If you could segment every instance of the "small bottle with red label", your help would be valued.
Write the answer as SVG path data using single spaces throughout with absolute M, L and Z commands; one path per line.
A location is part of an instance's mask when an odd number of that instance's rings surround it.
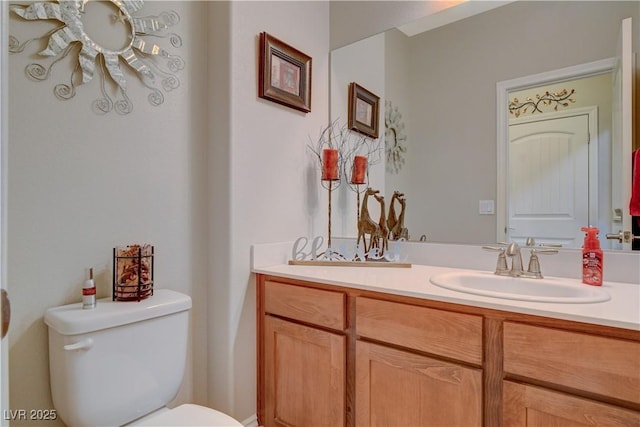
M 93 268 L 89 268 L 89 277 L 84 283 L 82 290 L 82 309 L 92 309 L 96 307 L 96 290 L 95 283 L 93 277 Z

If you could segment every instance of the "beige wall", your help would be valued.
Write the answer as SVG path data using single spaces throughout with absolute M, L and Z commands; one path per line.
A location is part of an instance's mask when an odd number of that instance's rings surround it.
M 62 61 L 49 80 L 38 84 L 25 78 L 24 66 L 35 59 L 32 50 L 9 57 L 9 107 L 7 231 L 7 274 L 13 314 L 10 345 L 10 408 L 32 409 L 52 408 L 49 386 L 47 329 L 43 322 L 43 313 L 50 307 L 79 301 L 86 267 L 94 267 L 99 297 L 111 296 L 111 249 L 116 245 L 143 242 L 153 243 L 156 249 L 155 280 L 157 288 L 170 288 L 192 295 L 195 305 L 192 314 L 192 342 L 199 342 L 205 337 L 201 327 L 207 317 L 199 303 L 205 295 L 207 241 L 200 231 L 208 226 L 203 202 L 207 144 L 205 129 L 206 100 L 200 88 L 206 76 L 202 54 L 206 47 L 196 31 L 205 28 L 199 4 L 163 3 L 147 4 L 150 13 L 174 9 L 180 14 L 181 22 L 177 29 L 185 45 L 179 52 L 188 66 L 179 76 L 182 86 L 166 96 L 165 105 L 155 108 L 146 103 L 146 91 L 130 76 L 128 93 L 134 104 L 134 112 L 127 116 L 93 114 L 90 103 L 100 96 L 99 79 L 78 88 L 76 97 L 66 102 L 58 101 L 51 92 L 54 84 L 68 79 L 72 64 Z M 11 16 L 10 33 L 22 39 L 51 25 L 40 22 L 27 23 Z M 186 399 L 206 394 L 206 389 L 194 390 L 189 373 L 183 394 Z
M 136 105 L 129 116 L 93 114 L 89 103 L 99 96 L 99 80 L 77 88 L 76 98 L 62 103 L 51 95 L 52 85 L 68 78 L 73 65 L 60 63 L 50 81 L 37 84 L 26 79 L 23 70 L 34 52 L 9 56 L 8 215 L 8 280 L 13 316 L 10 337 L 10 408 L 52 408 L 49 386 L 47 331 L 42 319 L 46 308 L 79 301 L 85 267 L 95 267 L 99 297 L 110 296 L 112 246 L 136 242 L 150 242 L 156 246 L 155 287 L 175 289 L 193 296 L 190 360 L 187 377 L 177 401 L 191 401 L 219 408 L 242 420 L 255 413 L 255 287 L 248 268 L 251 243 L 294 239 L 301 235 L 320 234 L 324 224 L 323 205 L 318 201 L 310 208 L 307 194 L 318 194 L 317 182 L 308 179 L 307 141 L 328 121 L 329 4 L 324 2 L 147 2 L 143 5 L 145 15 L 174 9 L 182 18 L 175 30 L 184 40 L 179 52 L 186 62 L 181 88 L 167 95 L 164 105 L 154 108 L 146 102 L 147 91 L 131 75 L 128 94 Z M 313 57 L 312 113 L 306 114 L 257 98 L 257 46 L 259 32 L 266 31 Z M 10 32 L 24 40 L 31 34 L 41 35 L 48 23 L 27 23 L 11 17 Z
M 208 244 L 203 230 L 207 228 L 206 187 L 208 142 L 205 125 L 207 99 L 202 89 L 206 84 L 206 40 L 200 36 L 206 29 L 202 3 L 172 2 L 147 2 L 144 10 L 151 15 L 164 10 L 176 10 L 182 19 L 175 31 L 183 38 L 183 48 L 172 50 L 183 57 L 187 66 L 178 76 L 182 82 L 180 88 L 166 95 L 164 105 L 153 107 L 146 101 L 147 92 L 134 75 L 128 75 L 128 95 L 134 103 L 134 112 L 124 117 L 113 112 L 103 116 L 92 113 L 91 102 L 100 96 L 99 78 L 77 88 L 76 97 L 68 101 L 59 101 L 52 94 L 53 84 L 68 80 L 73 64 L 61 60 L 48 81 L 35 83 L 25 78 L 24 65 L 38 59 L 32 55 L 37 46 L 9 57 L 8 196 L 7 270 L 13 317 L 10 338 L 10 404 L 13 409 L 52 408 L 49 386 L 47 329 L 43 322 L 44 311 L 50 307 L 79 301 L 86 267 L 94 267 L 99 297 L 111 296 L 111 250 L 116 245 L 145 242 L 155 245 L 155 286 L 185 292 L 193 297 L 191 340 L 196 345 L 205 338 L 206 310 L 200 302 L 206 297 Z M 206 360 L 205 355 L 191 351 L 189 370 L 181 396 L 188 400 L 206 400 L 206 386 L 192 373 Z M 9 32 L 22 40 L 43 33 L 42 29 L 52 27 L 49 23 L 23 21 L 12 15 Z
M 407 170 L 413 158 L 412 147 L 414 143 L 421 143 L 415 138 L 407 138 L 412 134 L 411 127 L 411 111 L 408 107 L 409 101 L 413 95 L 413 88 L 408 84 L 411 73 L 410 64 L 410 52 L 407 36 L 398 30 L 391 30 L 384 33 L 386 49 L 385 62 L 386 74 L 385 72 L 386 99 L 392 103 L 392 109 L 396 107 L 401 115 L 399 123 L 404 125 L 403 134 L 406 138 L 402 144 L 406 151 L 402 157 L 406 161 L 399 171 L 387 168 L 385 176 L 385 198 L 390 202 L 394 191 L 405 191 L 409 188 L 411 176 L 402 172 Z M 410 229 L 409 239 L 415 240 L 420 238 L 418 230 Z M 414 201 L 408 202 L 410 209 L 405 212 L 411 212 Z M 388 112 L 385 105 L 385 117 Z M 396 203 L 396 208 L 400 207 Z
M 210 246 L 208 311 L 209 405 L 229 411 L 242 420 L 256 411 L 255 340 L 255 282 L 250 271 L 250 244 L 294 240 L 300 236 L 323 235 L 326 225 L 325 193 L 319 189 L 319 177 L 307 148 L 310 140 L 318 137 L 320 129 L 328 124 L 328 76 L 329 28 L 328 2 L 231 2 L 230 8 L 218 2 L 212 2 L 211 20 L 217 24 L 209 35 L 212 44 L 225 43 L 220 56 L 212 55 L 209 59 L 214 78 L 209 115 L 213 128 L 209 167 L 210 196 L 209 237 Z M 256 49 L 259 35 L 263 30 L 311 56 L 313 65 L 311 111 L 307 114 L 257 98 Z M 218 115 L 226 117 L 228 125 L 219 124 Z M 221 23 L 224 14 L 228 15 L 227 24 Z M 229 61 L 225 67 L 223 58 Z

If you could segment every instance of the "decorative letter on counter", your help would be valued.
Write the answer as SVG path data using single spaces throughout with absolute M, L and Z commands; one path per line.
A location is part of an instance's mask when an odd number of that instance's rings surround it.
M 310 240 L 306 237 L 301 237 L 296 240 L 292 249 L 292 259 L 288 261 L 288 265 L 327 266 L 336 266 L 385 267 L 391 267 L 410 268 L 413 264 L 399 261 L 402 257 L 406 259 L 406 255 L 402 256 L 401 251 L 401 247 L 398 241 L 392 243 L 387 251 L 382 256 L 377 248 L 373 248 L 367 253 L 358 245 L 347 249 L 345 242 L 337 249 L 329 247 L 323 252 L 320 251 L 323 241 L 322 236 L 313 238 L 309 252 L 305 252 Z

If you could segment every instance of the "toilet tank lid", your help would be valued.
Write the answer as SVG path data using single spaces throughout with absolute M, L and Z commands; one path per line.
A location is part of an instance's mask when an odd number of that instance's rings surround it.
M 76 335 L 100 330 L 132 323 L 176 313 L 190 309 L 192 305 L 190 296 L 174 291 L 166 289 L 155 289 L 153 295 L 141 301 L 112 301 L 111 298 L 99 299 L 94 309 L 82 309 L 82 302 L 48 309 L 45 314 L 44 320 L 47 325 L 62 335 Z

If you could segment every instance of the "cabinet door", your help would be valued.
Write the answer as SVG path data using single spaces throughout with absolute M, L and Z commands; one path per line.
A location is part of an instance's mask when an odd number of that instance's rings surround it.
M 640 413 L 610 405 L 546 389 L 508 381 L 504 381 L 503 388 L 503 426 L 508 427 L 549 427 L 618 426 L 640 426 Z
M 482 371 L 439 360 L 362 341 L 356 343 L 356 426 L 440 426 L 480 426 L 482 422 Z
M 265 373 L 265 419 L 261 420 L 265 427 L 277 426 L 298 427 L 320 426 L 335 427 L 344 426 L 345 420 L 346 345 L 346 340 L 344 336 L 286 321 L 265 315 L 264 365 Z

